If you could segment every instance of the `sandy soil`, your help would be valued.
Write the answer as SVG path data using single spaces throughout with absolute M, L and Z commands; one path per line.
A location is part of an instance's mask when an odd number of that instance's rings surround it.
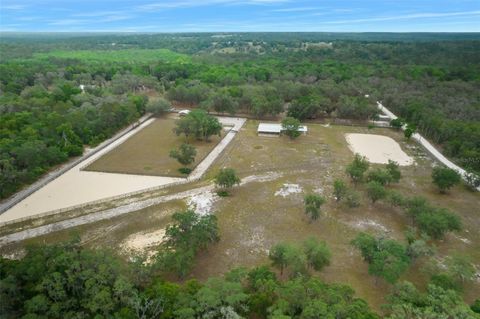
M 151 119 L 145 122 L 136 129 L 125 135 L 101 151 L 76 166 L 31 195 L 4 213 L 0 215 L 0 222 L 4 222 L 78 205 L 85 203 L 155 187 L 180 181 L 187 181 L 201 177 L 217 157 L 234 137 L 237 131 L 244 123 L 246 119 L 218 117 L 222 124 L 235 126 L 214 149 L 197 167 L 188 179 L 158 176 L 151 176 L 83 171 L 81 169 L 122 143 L 145 127 L 152 123 L 156 119 Z
M 122 249 L 129 252 L 133 251 L 142 253 L 146 250 L 150 248 L 154 247 L 158 245 L 162 242 L 165 235 L 166 229 L 161 229 L 156 231 L 150 232 L 142 232 L 133 234 L 126 238 L 124 242 L 121 245 Z
M 286 197 L 290 195 L 291 194 L 300 193 L 304 190 L 297 184 L 291 184 L 285 183 L 281 188 L 281 189 L 275 192 L 275 196 L 279 196 Z
M 202 194 L 213 193 L 214 185 L 210 185 L 181 192 L 140 201 L 134 201 L 122 206 L 104 210 L 97 212 L 37 227 L 27 229 L 1 237 L 0 238 L 0 247 L 6 244 L 40 236 L 61 230 L 71 228 L 112 218 L 170 201 L 182 199 L 186 199 L 188 204 L 194 198 L 202 198 Z M 278 174 L 270 172 L 264 175 L 255 175 L 247 177 L 242 181 L 241 185 L 256 182 L 263 182 L 269 180 L 273 180 L 277 178 Z M 211 201 L 205 206 L 210 210 L 215 202 Z
M 212 190 L 209 191 L 206 191 L 192 196 L 188 199 L 187 204 L 189 208 L 193 210 L 198 214 L 202 216 L 213 213 L 212 209 L 213 205 L 220 197 Z
M 0 222 L 2 222 L 64 208 L 118 195 L 178 181 L 183 179 L 176 178 L 153 176 L 147 176 L 81 171 L 81 168 L 94 161 L 117 146 L 142 129 L 152 123 L 155 119 L 150 119 L 141 125 L 136 129 L 125 135 L 101 151 L 76 166 L 31 195 L 4 213 L 0 215 Z
M 357 221 L 348 224 L 352 227 L 359 230 L 364 231 L 371 229 L 377 230 L 386 233 L 390 232 L 388 228 L 378 222 L 375 221 L 370 219 L 365 219 Z
M 153 259 L 157 252 L 155 248 L 163 242 L 165 235 L 165 229 L 161 229 L 156 231 L 150 232 L 142 232 L 133 234 L 126 238 L 120 245 L 123 252 L 128 255 L 140 255 L 146 258 L 144 263 L 147 264 L 151 263 Z
M 413 165 L 413 159 L 404 152 L 396 141 L 389 137 L 381 135 L 352 133 L 354 134 L 344 134 L 349 145 L 350 150 L 354 153 L 357 153 L 365 157 L 372 163 L 387 164 L 389 159 L 396 162 L 401 166 Z

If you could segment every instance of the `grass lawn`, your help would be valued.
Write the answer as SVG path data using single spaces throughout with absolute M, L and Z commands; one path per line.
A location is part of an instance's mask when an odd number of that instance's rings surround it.
M 170 150 L 178 147 L 185 142 L 184 136 L 176 136 L 172 130 L 176 124 L 173 115 L 166 118 L 158 118 L 151 124 L 131 137 L 126 141 L 111 151 L 107 153 L 86 167 L 84 170 L 117 173 L 180 177 L 186 177 L 177 170 L 182 166 L 176 160 L 169 157 Z M 218 143 L 224 135 L 222 133 L 222 137 L 212 136 L 210 142 L 200 141 L 193 139 L 189 141 L 197 148 L 197 155 L 194 163 L 190 166 L 192 169 L 201 162 Z
M 371 130 L 360 127 L 309 125 L 309 133 L 293 141 L 285 137 L 260 137 L 256 135 L 257 121 L 248 121 L 208 171 L 205 179 L 211 179 L 220 167 L 233 167 L 244 180 L 250 179 L 249 183 L 235 188 L 229 197 L 217 199 L 212 208 L 218 218 L 221 239 L 205 253 L 199 256 L 192 276 L 202 279 L 222 274 L 234 267 L 241 266 L 250 267 L 268 263 L 268 250 L 279 241 L 298 242 L 312 235 L 326 241 L 332 252 L 332 264 L 317 275 L 327 282 L 338 282 L 351 285 L 360 297 L 366 299 L 375 310 L 380 311 L 386 297 L 392 286 L 368 274 L 367 265 L 356 250 L 350 245 L 350 241 L 361 231 L 387 236 L 404 241 L 404 233 L 411 221 L 402 212 L 380 202 L 372 205 L 363 195 L 360 207 L 352 209 L 335 202 L 332 193 L 334 179 L 341 178 L 347 180 L 344 167 L 354 158 L 344 137 L 344 133 L 368 133 L 386 135 L 396 140 L 404 151 L 415 159 L 416 165 L 401 167 L 403 177 L 400 183 L 389 187 L 410 196 L 419 195 L 428 198 L 433 204 L 451 209 L 461 216 L 465 229 L 457 234 L 449 234 L 444 240 L 435 242 L 439 259 L 458 253 L 470 256 L 474 264 L 480 267 L 480 221 L 478 208 L 480 194 L 468 191 L 462 186 L 457 186 L 447 195 L 440 195 L 431 183 L 432 160 L 413 142 L 406 142 L 400 133 L 393 130 L 378 128 Z M 124 256 L 129 257 L 122 249 L 125 240 L 133 234 L 156 231 L 168 224 L 172 211 L 186 206 L 183 201 L 174 201 L 109 220 L 39 237 L 28 242 L 52 242 L 66 238 L 69 233 L 77 231 L 87 245 L 94 247 L 111 247 Z M 322 207 L 322 216 L 316 221 L 310 222 L 304 213 L 303 196 L 309 192 L 321 193 L 328 200 Z M 409 280 L 424 288 L 427 277 L 421 270 L 425 260 L 418 260 L 400 280 Z M 480 282 L 466 284 L 464 296 L 469 304 L 480 295 Z M 286 184 L 295 184 L 301 189 L 301 193 L 293 193 L 284 197 L 275 195 Z M 16 243 L 3 248 L 4 252 L 11 253 L 26 243 Z M 364 195 L 363 185 L 358 185 L 356 189 Z

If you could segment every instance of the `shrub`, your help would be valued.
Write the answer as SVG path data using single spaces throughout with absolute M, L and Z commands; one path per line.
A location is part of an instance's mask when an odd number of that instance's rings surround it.
M 224 168 L 219 171 L 215 178 L 215 184 L 219 187 L 226 191 L 232 187 L 237 184 L 237 185 L 240 184 L 241 180 L 240 179 L 236 174 L 235 170 L 230 168 Z
M 304 198 L 305 210 L 305 214 L 307 214 L 311 219 L 312 220 L 317 220 L 320 215 L 320 209 L 321 205 L 325 203 L 325 199 L 321 196 L 317 194 L 306 194 Z
M 386 168 L 391 178 L 390 182 L 397 183 L 400 181 L 401 177 L 401 171 L 400 171 L 398 163 L 394 161 L 390 160 L 388 160 L 388 165 L 387 163 Z
M 404 121 L 403 121 L 399 118 L 395 119 L 392 119 L 390 122 L 391 127 L 396 129 L 400 129 L 404 124 Z
M 371 199 L 372 203 L 374 203 L 379 200 L 385 198 L 387 194 L 387 192 L 381 183 L 380 183 L 376 181 L 372 181 L 367 184 L 367 194 L 370 199 Z
M 369 164 L 369 163 L 366 158 L 358 154 L 355 154 L 354 160 L 348 165 L 346 169 L 346 173 L 350 176 L 351 179 L 355 184 L 363 180 L 364 173 L 368 170 Z
M 384 186 L 388 184 L 393 180 L 391 175 L 389 171 L 385 169 L 382 169 L 378 168 L 368 172 L 367 179 L 367 181 L 371 182 L 372 181 L 377 182 L 382 185 Z
M 359 207 L 360 205 L 360 194 L 357 192 L 353 190 L 349 190 L 346 195 L 345 198 L 346 203 L 348 207 L 352 208 Z
M 187 175 L 191 173 L 192 169 L 187 167 L 182 167 L 177 170 L 182 174 L 183 174 Z
M 461 176 L 454 170 L 449 168 L 443 167 L 435 167 L 432 172 L 432 178 L 433 182 L 439 189 L 441 193 L 445 193 L 452 187 L 457 184 L 461 183 Z
M 348 189 L 344 181 L 338 179 L 334 181 L 334 193 L 335 199 L 338 203 L 340 201 L 347 195 Z

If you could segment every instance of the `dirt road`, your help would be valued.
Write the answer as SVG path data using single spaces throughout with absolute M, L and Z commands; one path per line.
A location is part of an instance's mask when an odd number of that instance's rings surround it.
M 440 162 L 446 166 L 456 171 L 461 175 L 464 180 L 466 180 L 465 174 L 466 176 L 467 172 L 463 169 L 449 160 L 441 153 L 427 140 L 423 136 L 418 133 L 414 133 L 411 137 L 419 143 L 431 154 Z M 379 102 L 377 102 L 378 107 L 383 113 L 387 115 L 392 119 L 396 119 L 398 117 Z M 480 187 L 478 187 L 477 190 L 480 191 Z

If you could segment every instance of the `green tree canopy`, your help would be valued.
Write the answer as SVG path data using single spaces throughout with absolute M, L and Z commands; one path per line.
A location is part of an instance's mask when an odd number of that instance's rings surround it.
M 362 181 L 365 173 L 368 170 L 369 164 L 368 160 L 364 157 L 358 154 L 355 154 L 354 160 L 347 166 L 346 171 L 347 173 L 355 184 Z
M 427 287 L 427 291 L 424 293 L 419 292 L 413 284 L 409 282 L 404 282 L 396 285 L 393 291 L 388 298 L 387 308 L 389 313 L 386 318 L 391 319 L 416 318 L 453 318 L 478 319 L 478 317 L 463 301 L 461 297 L 454 290 L 446 290 L 440 287 L 431 284 Z
M 311 220 L 315 220 L 319 218 L 320 214 L 320 207 L 327 201 L 321 195 L 315 194 L 308 194 L 304 196 L 305 214 L 309 216 Z
M 191 136 L 195 136 L 199 140 L 203 139 L 207 142 L 212 135 L 216 135 L 220 136 L 222 130 L 222 126 L 218 119 L 208 114 L 205 110 L 199 109 L 193 110 L 187 115 L 177 120 L 176 125 L 174 129 L 174 134 L 179 135 L 184 134 L 187 139 Z
M 352 242 L 353 246 L 360 250 L 363 258 L 369 265 L 369 273 L 375 276 L 385 279 L 387 282 L 392 283 L 396 282 L 400 276 L 404 273 L 410 264 L 410 260 L 406 248 L 395 240 L 382 238 L 376 238 L 366 233 L 360 233 Z
M 299 131 L 300 125 L 300 121 L 292 117 L 286 117 L 282 122 L 282 127 L 286 135 L 290 137 L 291 139 L 295 139 L 301 135 L 301 132 Z
M 215 215 L 209 214 L 201 216 L 190 210 L 175 212 L 172 217 L 173 223 L 167 227 L 165 234 L 164 240 L 156 257 L 156 265 L 161 269 L 173 272 L 183 278 L 188 274 L 193 266 L 195 257 L 199 251 L 207 248 L 209 244 L 219 241 L 217 219 Z
M 219 171 L 215 177 L 215 184 L 219 187 L 227 190 L 231 188 L 235 185 L 239 185 L 241 181 L 241 180 L 237 175 L 234 169 L 230 168 L 224 168 Z
M 318 241 L 315 237 L 308 237 L 303 243 L 305 253 L 307 257 L 308 265 L 314 269 L 314 270 L 319 271 L 330 264 L 331 256 L 331 252 L 329 248 L 326 243 L 327 242 L 322 241 Z
M 160 115 L 172 109 L 172 107 L 171 103 L 167 100 L 163 98 L 159 98 L 156 100 L 149 100 L 146 106 L 146 111 L 152 113 L 156 115 Z
M 438 167 L 433 168 L 432 175 L 432 179 L 433 183 L 437 186 L 441 193 L 445 193 L 452 187 L 461 182 L 461 176 L 454 170 L 446 167 L 442 167 L 436 166 Z
M 374 203 L 379 200 L 384 198 L 387 196 L 387 192 L 383 185 L 380 183 L 376 181 L 372 181 L 367 184 L 367 194 L 371 201 Z
M 192 145 L 190 144 L 182 143 L 178 149 L 174 149 L 170 151 L 170 157 L 176 159 L 181 164 L 185 166 L 187 166 L 191 164 L 195 161 L 195 157 L 197 154 L 196 148 Z

